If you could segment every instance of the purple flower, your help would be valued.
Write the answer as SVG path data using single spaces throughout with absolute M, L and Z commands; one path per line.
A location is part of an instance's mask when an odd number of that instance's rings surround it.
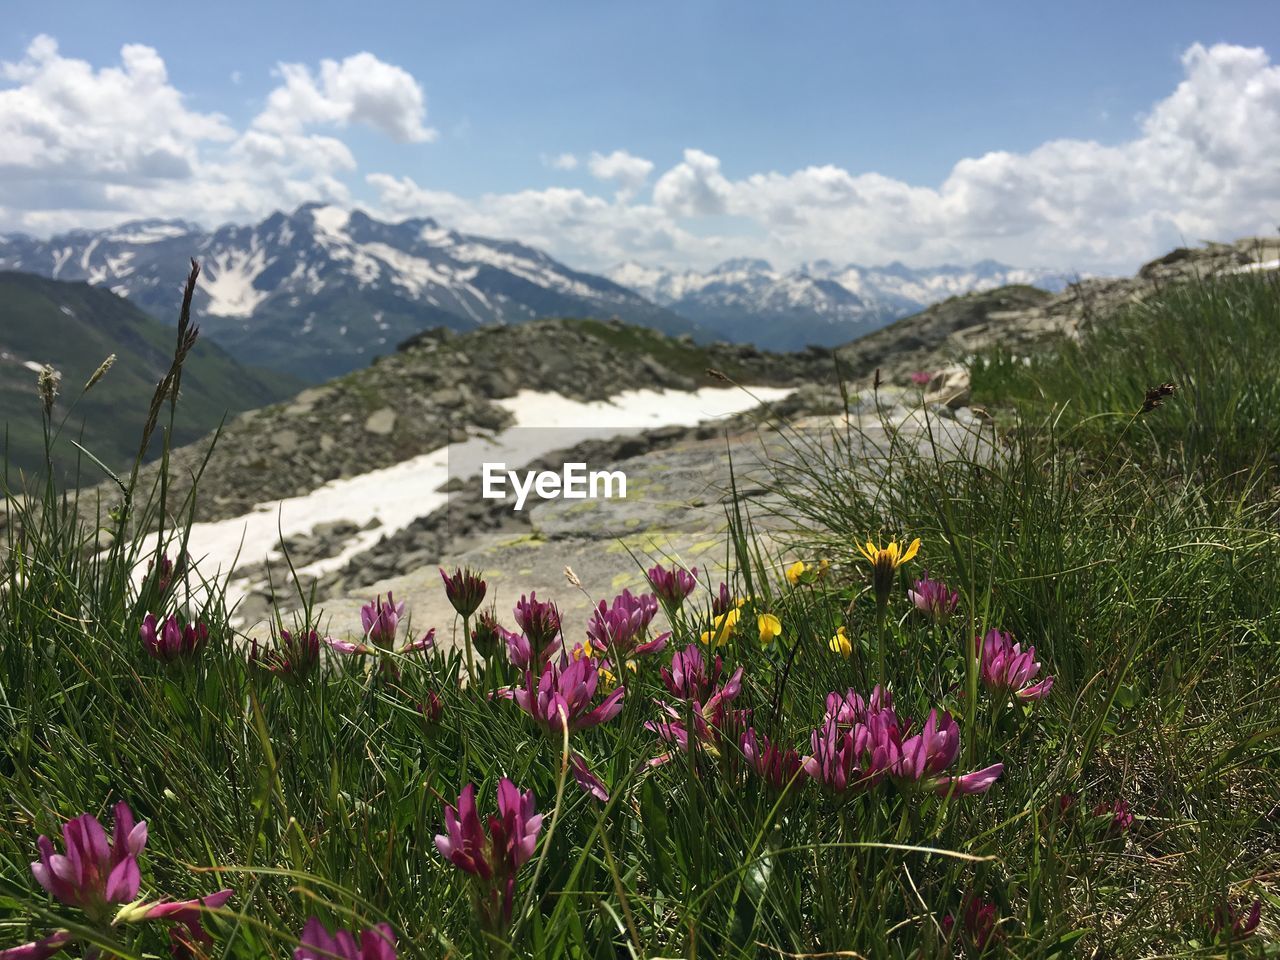
M 204 897 L 180 901 L 165 901 L 138 905 L 117 920 L 171 920 L 174 925 L 170 930 L 173 956 L 178 957 L 194 957 L 206 955 L 208 951 L 196 949 L 197 943 L 206 947 L 213 944 L 213 940 L 201 923 L 203 911 L 220 909 L 235 893 L 230 889 L 224 889 Z
M 192 658 L 202 650 L 207 641 L 209 633 L 207 625 L 201 621 L 193 621 L 182 626 L 175 614 L 171 614 L 161 623 L 153 613 L 148 612 L 138 632 L 145 651 L 155 659 L 168 663 Z
M 648 594 L 638 596 L 625 589 L 613 601 L 611 605 L 601 600 L 593 613 L 587 628 L 588 637 L 596 648 L 604 650 L 614 649 L 624 658 L 633 654 L 645 654 L 663 650 L 670 633 L 665 633 L 651 641 L 645 642 L 646 631 L 658 610 L 658 600 L 654 595 Z
M 389 591 L 385 605 L 380 595 L 361 608 L 361 620 L 364 633 L 370 642 L 381 648 L 390 649 L 394 644 L 399 622 L 404 617 L 406 605 L 403 601 L 396 605 Z
M 958 593 L 950 590 L 944 582 L 930 578 L 926 572 L 925 578 L 915 580 L 913 588 L 908 590 L 908 596 L 918 611 L 927 616 L 937 623 L 945 622 L 957 608 L 959 600 Z
M 843 696 L 829 694 L 825 724 L 811 735 L 812 754 L 803 760 L 808 775 L 837 792 L 853 787 L 874 786 L 887 777 L 905 791 L 920 787 L 942 794 L 985 792 L 1004 771 L 1001 763 L 958 777 L 943 774 L 955 762 L 959 751 L 959 728 L 948 712 L 931 710 L 921 732 L 911 735 L 910 724 L 903 725 L 888 702 L 887 694 L 872 697 L 872 709 L 860 705 L 861 698 L 851 691 Z
M 1134 824 L 1135 818 L 1131 811 L 1130 803 L 1119 797 L 1111 803 L 1100 803 L 1093 808 L 1093 816 L 1109 818 L 1105 830 L 1107 836 L 1114 838 L 1127 834 Z
M 869 715 L 885 710 L 892 710 L 893 703 L 891 692 L 877 684 L 873 690 L 869 705 L 855 690 L 849 689 L 843 694 L 832 691 L 826 696 L 826 711 L 824 715 L 824 721 L 834 720 L 838 726 L 852 726 L 865 722 Z
M 8 949 L 0 950 L 0 960 L 45 960 L 57 953 L 70 943 L 74 942 L 74 938 L 69 930 L 57 930 L 39 940 Z
M 963 939 L 979 952 L 983 951 L 999 934 L 997 926 L 999 916 L 997 908 L 994 903 L 971 896 L 966 899 L 963 911 L 963 925 L 961 929 Z M 954 927 L 954 918 L 948 913 L 942 920 L 943 930 L 949 937 Z
M 442 567 L 439 571 L 444 583 L 447 598 L 458 614 L 466 618 L 474 614 L 484 600 L 487 586 L 478 573 L 470 568 L 458 569 L 450 576 Z
M 439 723 L 443 715 L 444 705 L 440 697 L 433 690 L 426 690 L 427 699 L 417 704 L 418 711 L 429 724 Z
M 745 727 L 749 711 L 729 707 L 740 693 L 743 668 L 739 667 L 727 683 L 713 693 L 704 703 L 694 699 L 679 708 L 659 703 L 667 719 L 660 721 L 648 721 L 643 725 L 665 742 L 681 751 L 687 751 L 692 743 L 718 756 L 722 740 L 727 736 L 731 742 L 736 742 L 734 732 Z M 651 765 L 659 765 L 671 759 L 672 753 L 665 753 L 650 761 Z M 688 717 L 692 717 L 692 732 L 688 725 Z
M 499 929 L 509 924 L 514 897 L 516 875 L 521 867 L 533 856 L 543 819 L 542 815 L 535 814 L 535 799 L 532 790 L 521 793 L 509 779 L 503 778 L 498 785 L 498 816 L 489 815 L 486 831 L 480 819 L 475 802 L 475 786 L 470 784 L 463 789 L 456 806 L 445 805 L 446 833 L 434 837 L 437 847 L 442 855 L 460 869 L 474 877 L 477 884 L 482 922 L 490 929 Z
M 1227 902 L 1219 903 L 1214 909 L 1210 924 L 1211 932 L 1215 940 L 1220 943 L 1234 943 L 1242 941 L 1252 935 L 1260 924 L 1262 904 L 1261 899 L 1255 899 L 1247 910 L 1237 909 Z
M 348 931 L 339 929 L 331 936 L 321 921 L 313 915 L 305 925 L 294 953 L 295 960 L 396 960 L 396 936 L 388 924 L 382 923 L 361 932 L 359 942 Z
M 728 583 L 720 582 L 717 594 L 713 595 L 711 610 L 713 618 L 722 616 L 732 609 L 741 605 L 731 592 Z
M 909 374 L 909 379 L 915 384 L 919 386 L 927 385 L 933 378 L 934 374 L 928 371 L 915 371 Z
M 831 719 L 811 734 L 811 754 L 803 758 L 802 766 L 808 776 L 830 790 L 840 793 L 862 782 L 862 774 L 858 764 L 859 749 L 853 729 L 842 727 Z
M 256 640 L 252 640 L 248 658 L 250 664 L 288 681 L 299 682 L 308 678 L 319 668 L 320 660 L 321 637 L 315 629 L 306 629 L 293 633 L 281 628 L 275 646 L 260 646 Z
M 535 592 L 531 592 L 527 599 L 523 594 L 514 609 L 515 620 L 532 646 L 538 648 L 546 647 L 555 639 L 561 628 L 561 619 L 558 609 L 554 603 L 537 601 Z
M 1012 694 L 1023 700 L 1037 700 L 1047 695 L 1053 686 L 1054 678 L 1050 676 L 1033 685 L 1031 681 L 1040 673 L 1041 665 L 1037 660 L 1034 645 L 1022 652 L 1020 644 L 1014 643 L 1011 634 L 992 629 L 986 635 L 981 644 L 981 674 L 984 685 L 993 693 Z
M 590 769 L 583 758 L 574 751 L 570 756 L 570 767 L 576 782 L 587 794 L 607 804 L 610 798 L 606 786 Z
M 648 581 L 659 598 L 669 608 L 678 608 L 696 587 L 697 568 L 693 567 L 687 570 L 681 567 L 674 566 L 669 569 L 660 565 L 656 565 L 647 571 Z
M 717 654 L 709 672 L 700 649 L 695 643 L 673 654 L 671 668 L 661 667 L 660 673 L 664 682 L 671 694 L 681 700 L 691 700 L 704 701 L 710 697 L 722 673 L 722 658 Z
M 558 663 L 547 663 L 536 681 L 532 671 L 526 671 L 525 686 L 511 691 L 510 695 L 521 709 L 549 734 L 561 734 L 566 727 L 572 733 L 610 720 L 621 711 L 625 688 L 620 684 L 598 705 L 592 706 L 599 681 L 598 664 L 588 657 L 570 660 L 562 657 Z
M 126 803 L 116 804 L 113 838 L 109 846 L 104 828 L 95 817 L 86 813 L 67 822 L 63 828 L 65 854 L 55 854 L 52 842 L 44 834 L 38 838 L 39 860 L 31 864 L 31 870 L 37 881 L 47 892 L 66 905 L 78 907 L 95 920 L 103 920 L 107 904 L 125 904 L 136 898 L 140 884 L 140 873 L 137 859 L 147 841 L 147 826 L 145 822 L 135 824 L 133 814 Z
M 791 748 L 780 748 L 762 735 L 757 735 L 753 728 L 748 728 L 742 735 L 740 742 L 742 752 L 757 775 L 772 789 L 783 790 L 793 783 L 801 783 L 807 775 L 797 751 Z

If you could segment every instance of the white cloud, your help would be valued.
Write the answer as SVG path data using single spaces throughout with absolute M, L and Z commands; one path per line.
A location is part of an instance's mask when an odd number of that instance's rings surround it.
M 606 156 L 595 151 L 590 155 L 587 166 L 592 176 L 599 180 L 612 181 L 617 184 L 620 198 L 628 198 L 634 195 L 643 185 L 654 168 L 652 161 L 633 155 L 624 150 L 615 150 Z
M 573 153 L 565 152 L 554 156 L 543 155 L 542 158 L 543 165 L 553 169 L 564 171 L 571 171 L 577 168 L 579 162 L 577 157 Z
M 422 142 L 435 133 L 424 125 L 425 97 L 411 75 L 366 53 L 322 63 L 315 73 L 300 65 L 282 65 L 279 85 L 269 93 L 264 109 L 245 130 L 236 130 L 222 114 L 193 111 L 169 80 L 163 58 L 151 47 L 133 44 L 122 47 L 119 65 L 96 69 L 85 61 L 62 56 L 54 39 L 42 35 L 33 40 L 21 61 L 0 64 L 0 205 L 0 228 L 46 233 L 77 227 L 96 227 L 138 216 L 182 216 L 210 224 L 254 218 L 313 199 L 349 204 L 352 195 L 343 178 L 357 170 L 357 160 L 342 139 L 312 131 L 317 126 L 341 127 L 363 122 L 399 141 Z
M 435 139 L 437 132 L 423 125 L 426 113 L 424 92 L 417 82 L 405 69 L 384 62 L 368 52 L 362 52 L 338 61 L 325 58 L 316 74 L 303 64 L 279 64 L 277 71 L 283 82 L 269 94 L 265 110 L 253 121 L 256 128 L 278 133 L 296 133 L 306 125 L 364 123 L 401 142 L 423 142 Z
M 100 69 L 61 55 L 52 39 L 39 37 L 20 62 L 0 65 L 0 227 L 46 232 L 71 226 L 92 226 L 137 215 L 182 215 L 208 223 L 247 219 L 313 199 L 350 204 L 353 186 L 371 189 L 384 216 L 432 216 L 459 230 L 524 240 L 586 269 L 600 269 L 622 259 L 701 268 L 732 255 L 764 256 L 781 266 L 816 258 L 872 264 L 898 259 L 917 264 L 998 258 L 1016 264 L 1096 271 L 1125 271 L 1179 243 L 1275 232 L 1280 212 L 1280 71 L 1262 49 L 1194 45 L 1183 54 L 1181 82 L 1115 143 L 1059 138 L 1025 152 L 996 151 L 956 161 L 941 184 L 915 184 L 884 174 L 826 165 L 728 175 L 751 158 L 721 158 L 691 147 L 665 171 L 625 150 L 541 158 L 543 166 L 567 171 L 581 164 L 615 193 L 557 187 L 469 197 L 363 167 L 340 136 L 351 124 L 364 124 L 405 143 L 429 140 L 423 91 L 407 72 L 365 53 L 311 67 L 281 64 L 278 83 L 246 130 L 235 129 L 221 114 L 193 111 L 170 83 L 158 52 L 137 44 L 122 48 L 119 65 Z

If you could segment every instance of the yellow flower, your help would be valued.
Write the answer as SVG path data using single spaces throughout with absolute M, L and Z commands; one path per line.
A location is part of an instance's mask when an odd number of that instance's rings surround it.
M 767 644 L 782 634 L 783 628 L 780 619 L 774 614 L 766 613 L 758 616 L 758 629 L 761 642 Z
M 906 549 L 901 548 L 897 541 L 891 541 L 886 547 L 878 547 L 869 539 L 865 546 L 859 545 L 857 550 L 872 564 L 872 580 L 877 603 L 882 606 L 887 603 L 892 589 L 896 570 L 916 556 L 920 545 L 920 539 L 916 537 Z
M 738 605 L 715 618 L 711 630 L 701 633 L 701 643 L 708 644 L 714 643 L 715 646 L 722 646 L 732 637 L 741 615 Z
M 807 570 L 806 564 L 802 560 L 798 560 L 786 568 L 785 575 L 788 582 L 791 586 L 795 586 L 800 580 Z
M 850 657 L 852 653 L 852 645 L 845 626 L 840 626 L 835 634 L 829 642 L 829 648 L 832 652 L 837 653 L 846 658 Z

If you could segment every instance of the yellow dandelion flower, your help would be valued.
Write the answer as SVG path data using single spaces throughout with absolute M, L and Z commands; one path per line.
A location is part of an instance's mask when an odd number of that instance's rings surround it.
M 879 547 L 869 539 L 865 546 L 858 545 L 858 552 L 871 563 L 873 587 L 878 605 L 884 606 L 888 602 L 897 569 L 917 555 L 920 545 L 920 538 L 915 538 L 904 550 L 897 541 L 891 541 L 887 546 Z

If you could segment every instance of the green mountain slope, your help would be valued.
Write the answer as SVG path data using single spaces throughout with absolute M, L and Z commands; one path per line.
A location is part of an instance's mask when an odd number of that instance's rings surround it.
M 68 441 L 75 438 L 107 464 L 120 469 L 132 461 L 155 385 L 168 367 L 174 344 L 174 330 L 111 292 L 81 283 L 60 282 L 19 272 L 0 272 L 0 421 L 4 425 L 9 467 L 36 469 L 44 462 L 39 402 L 35 392 L 38 364 L 49 363 L 62 373 L 61 393 L 54 407 L 55 425 L 70 411 L 56 449 L 60 464 L 70 463 L 76 452 Z M 243 366 L 209 341 L 198 342 L 184 370 L 174 443 L 186 443 L 215 429 L 226 414 L 266 405 L 294 393 L 302 384 L 288 376 Z M 118 358 L 108 373 L 82 397 L 82 387 L 104 359 L 113 352 Z M 173 301 L 176 315 L 181 293 L 175 285 Z

